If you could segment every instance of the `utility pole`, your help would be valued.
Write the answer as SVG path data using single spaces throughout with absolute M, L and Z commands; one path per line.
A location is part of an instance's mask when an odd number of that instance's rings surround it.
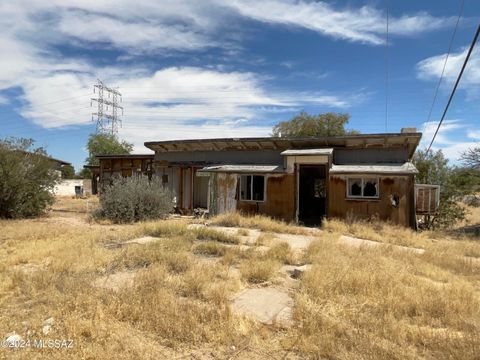
M 123 107 L 119 105 L 119 101 L 122 102 L 122 94 L 116 89 L 111 88 L 105 85 L 101 80 L 97 79 L 98 82 L 93 87 L 94 94 L 98 93 L 98 98 L 91 98 L 91 107 L 93 102 L 97 102 L 97 112 L 92 113 L 92 121 L 94 121 L 94 116 L 96 116 L 96 133 L 110 133 L 115 136 L 118 134 L 118 124 L 119 122 L 121 127 L 121 120 L 119 117 L 118 110 L 121 109 L 123 114 Z M 108 110 L 110 106 L 111 111 Z

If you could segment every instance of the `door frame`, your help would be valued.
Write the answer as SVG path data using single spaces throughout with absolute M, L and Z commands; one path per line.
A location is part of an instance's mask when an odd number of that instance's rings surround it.
M 326 187 L 325 206 L 325 217 L 328 217 L 329 193 L 329 169 L 330 167 L 328 163 L 321 163 L 315 162 L 309 163 L 299 163 L 295 163 L 294 165 L 296 190 L 295 188 L 295 222 L 297 223 L 299 222 L 300 188 L 300 166 L 325 166 L 325 183 Z

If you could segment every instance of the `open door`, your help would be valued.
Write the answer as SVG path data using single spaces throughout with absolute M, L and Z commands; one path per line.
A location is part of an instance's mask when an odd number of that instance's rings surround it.
M 327 192 L 326 175 L 326 165 L 299 165 L 298 202 L 298 221 L 308 226 L 316 225 L 320 225 L 322 220 L 326 214 L 326 196 Z

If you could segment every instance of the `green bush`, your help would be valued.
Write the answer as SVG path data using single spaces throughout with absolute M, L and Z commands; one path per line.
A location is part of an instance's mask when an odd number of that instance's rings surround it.
M 33 148 L 34 142 L 32 139 L 20 139 L 12 138 L 10 139 L 0 139 L 0 218 L 14 219 L 38 216 L 45 212 L 47 206 L 53 203 L 54 199 L 53 191 L 55 185 L 59 179 L 59 175 L 54 170 L 55 163 L 50 159 L 42 148 Z
M 126 178 L 120 177 L 115 177 L 111 185 L 105 187 L 102 191 L 99 198 L 100 202 L 99 207 L 94 213 L 94 217 L 108 219 L 116 223 L 127 223 L 165 217 L 173 208 L 173 195 L 162 183 L 161 179 L 155 176 L 150 179 L 146 176 L 135 176 Z

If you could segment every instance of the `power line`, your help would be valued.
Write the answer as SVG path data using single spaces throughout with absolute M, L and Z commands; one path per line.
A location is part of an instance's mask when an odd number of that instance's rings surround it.
M 464 4 L 464 0 L 461 0 L 460 9 L 459 13 L 454 30 L 451 37 L 448 49 L 443 66 L 442 72 L 438 82 L 435 90 L 433 99 L 428 115 L 427 120 L 424 124 L 424 126 L 422 132 L 423 133 L 425 132 L 427 125 L 430 121 L 439 90 L 445 71 L 446 67 L 456 34 L 459 23 L 460 20 L 463 12 Z
M 386 32 L 385 55 L 385 132 L 387 132 L 388 126 L 387 124 L 388 120 L 388 109 L 389 87 L 389 33 L 389 1 L 385 0 L 386 12 Z
M 462 76 L 474 47 L 480 33 L 480 25 L 479 25 L 476 32 L 469 49 L 468 52 L 456 81 L 446 106 L 434 135 L 427 150 L 427 154 L 430 149 L 436 137 L 445 117 L 456 90 Z

